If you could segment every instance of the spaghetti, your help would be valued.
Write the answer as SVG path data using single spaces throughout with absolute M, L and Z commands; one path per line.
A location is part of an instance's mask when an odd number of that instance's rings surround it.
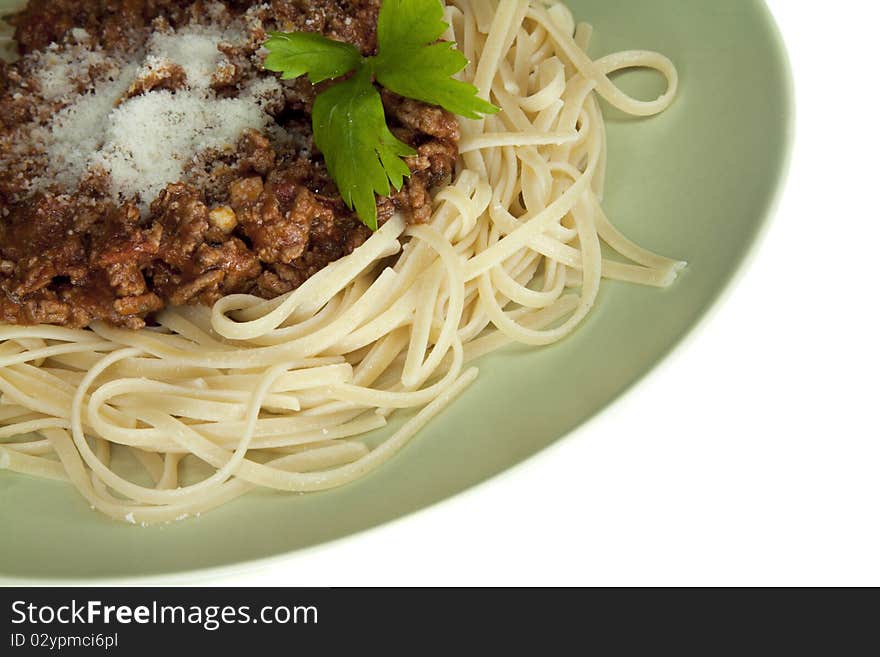
M 258 487 L 306 493 L 341 486 L 373 471 L 390 458 L 477 377 L 476 358 L 512 343 L 547 346 L 571 333 L 591 313 L 602 277 L 659 287 L 671 285 L 684 264 L 646 251 L 617 232 L 601 209 L 607 149 L 600 99 L 629 114 L 648 117 L 666 110 L 676 96 L 678 77 L 673 64 L 659 53 L 623 52 L 592 61 L 586 54 L 592 31 L 559 2 L 454 0 L 447 3 L 448 40 L 456 42 L 472 63 L 463 74 L 502 110 L 497 116 L 462 123 L 461 159 L 453 184 L 437 193 L 432 223 L 410 227 L 395 216 L 352 254 L 326 267 L 293 292 L 270 301 L 246 295 L 225 296 L 211 309 L 187 306 L 164 310 L 157 317 L 158 327 L 132 331 L 98 323 L 86 331 L 46 326 L 0 326 L 0 468 L 71 483 L 94 508 L 116 519 L 145 524 L 171 521 L 211 509 Z M 608 76 L 630 67 L 654 69 L 667 79 L 667 92 L 649 103 L 627 96 Z M 389 437 L 378 442 L 367 434 L 385 426 L 392 414 L 409 410 L 408 419 Z M 210 466 L 210 474 L 194 482 L 184 481 L 182 463 L 194 460 Z M 123 477 L 117 465 L 123 452 L 135 458 L 146 477 Z M 601 241 L 631 262 L 603 260 Z

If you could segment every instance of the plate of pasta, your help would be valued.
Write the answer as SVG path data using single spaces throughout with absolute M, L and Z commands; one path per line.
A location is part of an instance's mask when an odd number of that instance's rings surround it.
M 768 11 L 760 0 L 717 6 L 695 0 L 381 0 L 127 2 L 34 1 L 0 3 L 6 22 L 0 78 L 0 211 L 0 576 L 35 578 L 113 577 L 189 571 L 253 561 L 355 534 L 457 494 L 528 458 L 592 417 L 640 380 L 694 328 L 733 278 L 771 213 L 790 149 L 793 109 L 785 51 Z

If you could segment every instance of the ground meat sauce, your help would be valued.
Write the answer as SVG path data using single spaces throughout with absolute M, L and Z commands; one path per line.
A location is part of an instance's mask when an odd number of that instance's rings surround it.
M 33 183 L 44 172 L 47 162 L 21 148 L 22 131 L 65 107 L 42 96 L 34 57 L 47 49 L 83 48 L 116 54 L 139 51 L 156 30 L 168 32 L 208 22 L 246 25 L 246 41 L 219 45 L 223 61 L 212 74 L 211 87 L 218 98 L 235 98 L 246 80 L 273 75 L 263 71 L 261 46 L 269 30 L 309 30 L 356 45 L 365 54 L 374 54 L 379 0 L 298 0 L 203 2 L 171 0 L 31 0 L 26 9 L 11 19 L 22 59 L 13 64 L 0 64 L 0 154 L 7 170 L 0 182 L 0 322 L 84 327 L 97 319 L 133 329 L 145 327 L 152 314 L 169 305 L 212 304 L 226 294 L 247 293 L 269 298 L 291 291 L 328 264 L 352 252 L 369 237 L 369 230 L 345 207 L 312 140 L 309 115 L 316 91 L 304 80 L 284 82 L 282 101 L 268 106 L 272 124 L 265 130 L 244 129 L 234 149 L 201 152 L 188 164 L 184 178 L 165 186 L 146 207 L 137 198 L 121 199 L 110 192 L 109 173 L 93 170 L 70 191 L 49 184 L 35 189 Z M 432 189 L 450 180 L 458 153 L 458 125 L 450 113 L 382 91 L 387 116 L 394 133 L 419 151 L 407 161 L 414 174 L 399 193 L 378 200 L 380 223 L 400 211 L 414 224 L 430 219 Z M 180 65 L 165 64 L 138 78 L 116 102 L 162 89 L 175 93 L 187 77 Z M 80 89 L 101 72 L 96 64 L 76 84 Z

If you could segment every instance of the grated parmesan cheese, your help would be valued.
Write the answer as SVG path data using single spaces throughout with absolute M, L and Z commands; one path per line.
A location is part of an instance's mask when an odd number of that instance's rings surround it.
M 195 25 L 174 32 L 154 33 L 134 62 L 116 62 L 104 54 L 78 45 L 47 54 L 39 65 L 43 97 L 66 105 L 31 136 L 45 147 L 48 163 L 47 177 L 34 182 L 36 190 L 55 184 L 71 192 L 89 172 L 105 171 L 109 176 L 110 190 L 121 200 L 136 200 L 144 212 L 166 186 L 184 179 L 187 165 L 205 150 L 232 151 L 245 129 L 264 130 L 275 123 L 266 108 L 283 98 L 283 89 L 274 75 L 247 83 L 236 98 L 219 98 L 211 87 L 213 74 L 221 67 L 230 65 L 217 46 L 245 38 L 244 31 L 213 26 Z M 155 88 L 138 95 L 127 94 L 133 85 L 168 65 L 177 65 L 187 74 L 183 87 L 173 90 Z M 78 95 L 73 81 L 77 72 L 95 65 L 106 71 L 84 94 Z
M 104 69 L 115 65 L 102 51 L 92 50 L 79 44 L 63 49 L 57 44 L 52 44 L 42 53 L 35 55 L 37 72 L 36 77 L 39 82 L 42 97 L 48 101 L 69 103 L 73 100 L 77 92 L 78 83 L 87 81 L 88 72 L 91 68 Z
M 182 66 L 187 76 L 188 84 L 191 89 L 206 89 L 210 86 L 212 74 L 216 71 L 223 56 L 217 47 L 221 42 L 232 40 L 234 35 L 227 35 L 217 30 L 201 26 L 191 26 L 176 32 L 166 33 L 154 33 L 151 37 L 148 46 L 149 53 L 158 59 L 172 62 Z
M 88 31 L 84 29 L 79 27 L 71 28 L 70 35 L 76 42 L 81 43 L 87 42 L 91 36 Z
M 42 131 L 42 140 L 46 143 L 50 169 L 48 179 L 40 182 L 48 183 L 54 181 L 69 189 L 75 188 L 88 168 L 90 162 L 97 152 L 106 142 L 105 136 L 109 125 L 109 118 L 117 101 L 134 79 L 137 66 L 133 64 L 120 71 L 116 72 L 88 93 L 83 95 L 55 115 L 47 131 Z
M 43 60 L 42 67 L 37 76 L 44 99 L 52 101 L 58 100 L 73 93 L 75 89 L 69 74 L 70 62 L 50 53 Z
M 222 99 L 206 96 L 203 92 L 190 90 L 174 92 L 161 90 L 135 97 L 124 103 L 110 113 L 103 146 L 91 157 L 90 166 L 102 168 L 111 174 L 111 191 L 121 198 L 139 196 L 143 205 L 148 206 L 168 184 L 183 178 L 186 164 L 198 153 L 207 150 L 232 150 L 245 128 L 262 128 L 272 119 L 263 111 L 263 103 L 251 89 L 238 98 Z

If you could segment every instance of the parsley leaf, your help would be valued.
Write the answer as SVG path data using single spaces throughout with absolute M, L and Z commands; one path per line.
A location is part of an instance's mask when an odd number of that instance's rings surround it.
M 324 155 L 329 172 L 334 179 L 348 207 L 353 208 L 364 223 L 374 231 L 378 229 L 376 195 L 386 196 L 390 194 L 392 184 L 396 190 L 402 187 L 404 177 L 412 173 L 401 158 L 414 155 L 416 151 L 396 138 L 387 127 L 381 96 L 373 85 L 370 68 L 364 67 L 347 81 L 337 84 L 318 96 L 313 107 L 313 126 L 316 146 Z
M 272 32 L 265 46 L 270 52 L 265 61 L 264 67 L 269 70 L 282 73 L 282 79 L 295 79 L 307 73 L 312 84 L 317 84 L 326 80 L 340 77 L 359 67 L 363 61 L 358 49 L 349 44 L 332 40 L 317 34 L 303 32 L 291 33 Z
M 400 95 L 434 105 L 438 105 L 455 114 L 478 120 L 482 115 L 497 113 L 499 109 L 478 96 L 478 89 L 473 85 L 457 80 L 451 77 L 467 67 L 468 61 L 464 55 L 455 49 L 453 43 L 437 43 L 408 53 L 392 63 L 384 64 L 385 59 L 377 62 L 375 71 L 378 82 L 388 89 Z
M 377 33 L 380 46 L 380 58 L 387 57 L 390 62 L 394 60 L 395 53 L 403 54 L 436 41 L 444 34 L 449 25 L 443 21 L 443 6 L 440 0 L 383 0 L 378 22 Z
M 265 65 L 266 69 L 282 73 L 282 79 L 292 79 L 307 75 L 313 84 L 342 77 L 353 72 L 352 76 L 319 93 L 314 104 L 312 119 L 316 146 L 323 153 L 328 169 L 348 207 L 356 211 L 360 219 L 374 231 L 378 228 L 376 195 L 388 196 L 393 188 L 399 190 L 411 172 L 404 159 L 418 153 L 396 138 L 387 126 L 383 105 L 373 80 L 399 95 L 441 107 L 453 113 L 475 120 L 501 110 L 479 96 L 477 87 L 453 78 L 468 65 L 467 58 L 450 43 L 438 41 L 447 29 L 441 0 L 384 0 L 379 15 L 377 30 L 378 56 L 364 58 L 354 46 L 311 33 L 272 33 L 265 45 L 269 52 Z
M 449 25 L 443 21 L 443 7 L 440 0 L 384 0 L 379 16 L 378 29 L 379 53 L 374 62 L 374 70 L 378 83 L 399 95 L 442 107 L 451 112 L 472 119 L 479 119 L 482 115 L 497 113 L 500 109 L 478 97 L 479 90 L 474 86 L 452 78 L 468 65 L 468 59 L 450 43 L 435 43 L 445 32 Z

